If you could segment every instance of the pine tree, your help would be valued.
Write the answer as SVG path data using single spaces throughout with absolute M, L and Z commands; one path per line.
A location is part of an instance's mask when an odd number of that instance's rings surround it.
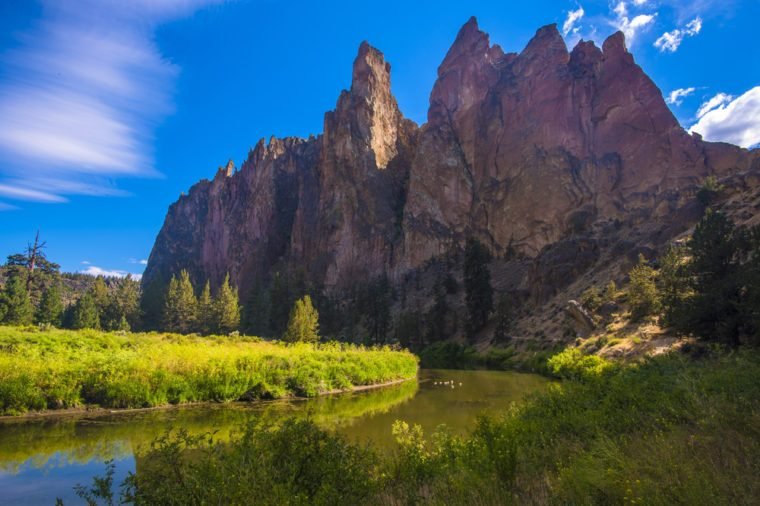
M 37 310 L 35 319 L 36 323 L 49 324 L 57 327 L 61 326 L 64 308 L 60 284 L 56 281 L 51 284 L 43 293 L 39 306 Z
M 213 302 L 213 312 L 214 332 L 220 334 L 227 334 L 239 330 L 240 324 L 240 308 L 237 288 L 233 288 L 230 283 L 230 276 L 227 274 Z
M 212 333 L 214 326 L 214 310 L 209 281 L 207 280 L 199 297 L 198 302 L 197 332 L 204 336 Z
M 4 314 L 3 323 L 10 325 L 26 325 L 32 323 L 34 313 L 34 309 L 27 288 L 27 279 L 28 273 L 24 268 L 14 267 L 9 270 L 8 278 L 1 297 L 0 305 L 4 306 Z
M 157 273 L 145 284 L 139 301 L 140 328 L 144 330 L 157 330 L 163 327 L 163 319 L 166 300 L 167 286 L 161 274 Z
M 493 292 L 488 265 L 491 259 L 490 255 L 485 246 L 475 239 L 470 238 L 466 242 L 464 264 L 464 280 L 466 305 L 468 313 L 468 331 L 471 337 L 486 324 L 493 307 Z
M 509 332 L 512 322 L 513 317 L 512 310 L 512 305 L 508 295 L 502 294 L 499 298 L 496 311 L 496 318 L 497 324 L 494 335 L 494 341 L 497 343 L 507 343 L 510 339 Z
M 365 295 L 365 299 L 362 305 L 369 338 L 372 343 L 379 343 L 384 341 L 389 329 L 391 321 L 390 311 L 391 303 L 391 288 L 387 276 L 383 275 L 369 283 Z
M 696 226 L 691 239 L 688 244 L 691 255 L 689 266 L 694 294 L 688 302 L 686 330 L 706 339 L 719 340 L 735 345 L 739 343 L 739 336 L 743 325 L 741 311 L 742 287 L 744 283 L 739 256 L 740 248 L 743 238 L 735 231 L 733 223 L 722 213 L 708 209 L 705 215 Z
M 305 295 L 303 298 L 296 301 L 291 311 L 286 331 L 283 337 L 284 341 L 293 343 L 296 342 L 315 342 L 319 340 L 318 330 L 319 332 L 318 314 L 312 303 L 311 299 L 309 295 Z
M 98 310 L 93 295 L 91 291 L 87 291 L 75 304 L 72 311 L 71 320 L 71 327 L 74 329 L 100 328 Z
M 119 280 L 114 288 L 107 293 L 105 308 L 101 310 L 100 315 L 101 328 L 108 330 L 128 330 L 139 326 L 139 284 L 129 276 Z M 102 287 L 93 285 L 93 298 L 96 299 L 96 294 L 101 292 Z
M 179 278 L 173 277 L 170 282 L 166 297 L 164 313 L 164 327 L 167 331 L 185 334 L 192 332 L 196 328 L 197 308 L 197 301 L 194 294 L 194 290 L 187 271 L 183 269 L 180 273 Z
M 270 325 L 271 303 L 269 290 L 256 283 L 251 289 L 245 305 L 243 309 L 242 322 L 242 326 L 246 334 L 258 336 L 272 336 Z
M 102 276 L 98 276 L 90 287 L 89 289 L 98 312 L 99 318 L 105 313 L 106 309 L 110 302 L 110 296 L 108 287 L 105 282 L 104 278 Z
M 639 255 L 639 263 L 629 272 L 630 284 L 628 295 L 628 301 L 631 308 L 632 316 L 634 320 L 656 313 L 661 307 L 656 284 L 657 271 L 650 266 L 643 255 Z

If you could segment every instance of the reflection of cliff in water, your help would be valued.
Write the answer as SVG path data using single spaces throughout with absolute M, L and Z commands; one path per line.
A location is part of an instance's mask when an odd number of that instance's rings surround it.
M 307 417 L 326 428 L 339 428 L 349 426 L 359 417 L 386 412 L 392 407 L 414 398 L 418 388 L 417 381 L 408 381 L 398 385 L 357 393 L 350 393 L 304 400 L 261 402 L 250 404 L 239 403 L 193 407 L 185 407 L 129 413 L 112 414 L 92 417 L 85 414 L 33 420 L 3 422 L 0 426 L 0 469 L 15 472 L 24 462 L 36 468 L 51 467 L 129 456 L 148 448 L 153 440 L 170 429 L 183 428 L 191 434 L 214 432 L 216 439 L 225 439 L 249 421 L 259 417 L 280 418 L 291 416 L 302 418 Z

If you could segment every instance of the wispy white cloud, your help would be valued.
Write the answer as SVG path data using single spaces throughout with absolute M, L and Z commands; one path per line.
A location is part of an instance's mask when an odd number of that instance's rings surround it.
M 728 103 L 735 97 L 724 93 L 719 93 L 714 96 L 701 104 L 697 112 L 697 118 L 701 118 L 702 116 L 718 107 Z
M 83 265 L 90 265 L 91 263 L 91 262 L 84 260 L 86 261 L 83 261 L 79 262 Z
M 146 259 L 141 259 L 139 260 L 134 258 L 130 258 L 129 261 L 130 264 L 134 264 L 145 265 L 148 263 Z
M 689 87 L 687 88 L 681 88 L 671 91 L 665 98 L 665 103 L 671 104 L 680 105 L 685 97 L 692 95 L 696 88 L 694 87 Z
M 675 29 L 669 32 L 664 33 L 655 41 L 654 46 L 662 52 L 675 52 L 680 46 L 684 38 L 697 35 L 701 31 L 702 25 L 702 21 L 701 17 L 696 17 L 681 29 Z
M 126 271 L 120 270 L 114 270 L 104 269 L 97 266 L 90 265 L 90 266 L 83 270 L 78 271 L 81 273 L 96 276 L 112 277 L 123 278 L 129 276 L 131 276 L 133 279 L 140 280 L 143 274 L 135 273 L 130 273 Z
M 630 17 L 627 5 L 624 1 L 620 1 L 614 6 L 613 11 L 616 17 L 612 24 L 625 35 L 626 41 L 629 46 L 632 45 L 638 34 L 647 27 L 652 24 L 657 14 L 655 13 L 640 14 Z M 637 3 L 635 5 L 642 5 Z
M 0 202 L 0 211 L 9 211 L 16 210 L 19 208 L 18 207 L 13 205 L 2 202 Z
M 690 132 L 697 132 L 705 139 L 709 141 L 722 141 L 749 148 L 760 143 L 760 85 L 735 98 L 723 93 L 719 93 L 701 106 L 697 114 L 699 119 L 690 129 Z
M 574 26 L 581 20 L 584 15 L 584 10 L 582 6 L 579 6 L 578 9 L 569 11 L 568 13 L 562 29 L 565 36 L 567 36 L 574 28 L 577 32 L 578 28 Z
M 148 264 L 148 260 L 146 259 L 141 259 L 139 262 L 139 264 L 143 265 L 147 265 Z
M 27 200 L 48 203 L 59 203 L 68 201 L 65 198 L 55 194 L 33 189 L 18 185 L 0 183 L 0 195 L 9 198 L 19 200 Z
M 153 166 L 152 137 L 156 124 L 172 111 L 172 90 L 178 68 L 165 58 L 155 44 L 153 34 L 158 25 L 220 0 L 131 0 L 81 0 L 74 2 L 59 0 L 43 0 L 43 17 L 30 31 L 19 35 L 16 47 L 0 55 L 0 63 L 8 70 L 0 83 L 0 174 L 5 177 L 5 186 L 17 188 L 11 198 L 53 202 L 65 201 L 64 194 L 115 195 L 119 191 L 103 181 L 115 177 L 147 177 L 159 175 Z

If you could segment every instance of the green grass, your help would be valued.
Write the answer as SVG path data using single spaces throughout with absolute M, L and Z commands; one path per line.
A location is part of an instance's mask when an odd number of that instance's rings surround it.
M 35 328 L 0 327 L 0 414 L 8 415 L 48 409 L 72 408 L 89 405 L 113 408 L 137 408 L 205 401 L 228 402 L 242 399 L 277 398 L 293 395 L 312 397 L 328 391 L 415 377 L 417 370 L 417 359 L 412 353 L 386 348 L 369 348 L 331 343 L 319 345 L 303 344 L 287 345 L 250 338 L 204 337 L 149 333 L 110 333 L 94 331 L 39 330 Z
M 160 439 L 140 463 L 126 490 L 139 503 L 184 504 L 244 504 L 253 496 L 259 504 L 565 504 L 760 504 L 760 354 L 755 350 L 736 352 L 712 350 L 697 360 L 683 355 L 660 356 L 636 365 L 613 366 L 570 351 L 548 363 L 554 373 L 576 378 L 556 385 L 496 419 L 482 419 L 470 436 L 458 437 L 442 429 L 427 438 L 419 427 L 397 422 L 393 428 L 399 447 L 390 457 L 350 443 L 307 422 L 288 421 L 280 425 L 250 425 L 232 440 L 219 443 L 211 436 L 197 437 L 177 432 Z

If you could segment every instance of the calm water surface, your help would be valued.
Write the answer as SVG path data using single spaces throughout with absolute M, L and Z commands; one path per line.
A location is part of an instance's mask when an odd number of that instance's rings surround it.
M 275 419 L 289 416 L 308 417 L 323 427 L 343 433 L 355 441 L 370 441 L 384 449 L 392 448 L 391 425 L 396 419 L 418 424 L 428 433 L 443 423 L 461 434 L 473 427 L 477 416 L 483 413 L 497 414 L 529 393 L 544 387 L 548 381 L 540 376 L 509 372 L 481 371 L 421 370 L 419 380 L 377 390 L 307 400 L 178 408 L 92 417 L 83 416 L 57 417 L 44 420 L 0 422 L 0 505 L 54 504 L 57 496 L 72 505 L 84 504 L 72 491 L 76 483 L 89 484 L 92 476 L 103 473 L 105 460 L 113 459 L 116 465 L 115 481 L 119 484 L 134 467 L 134 455 L 169 429 L 184 428 L 193 433 L 217 431 L 217 438 L 224 438 L 250 420 L 263 417 Z

